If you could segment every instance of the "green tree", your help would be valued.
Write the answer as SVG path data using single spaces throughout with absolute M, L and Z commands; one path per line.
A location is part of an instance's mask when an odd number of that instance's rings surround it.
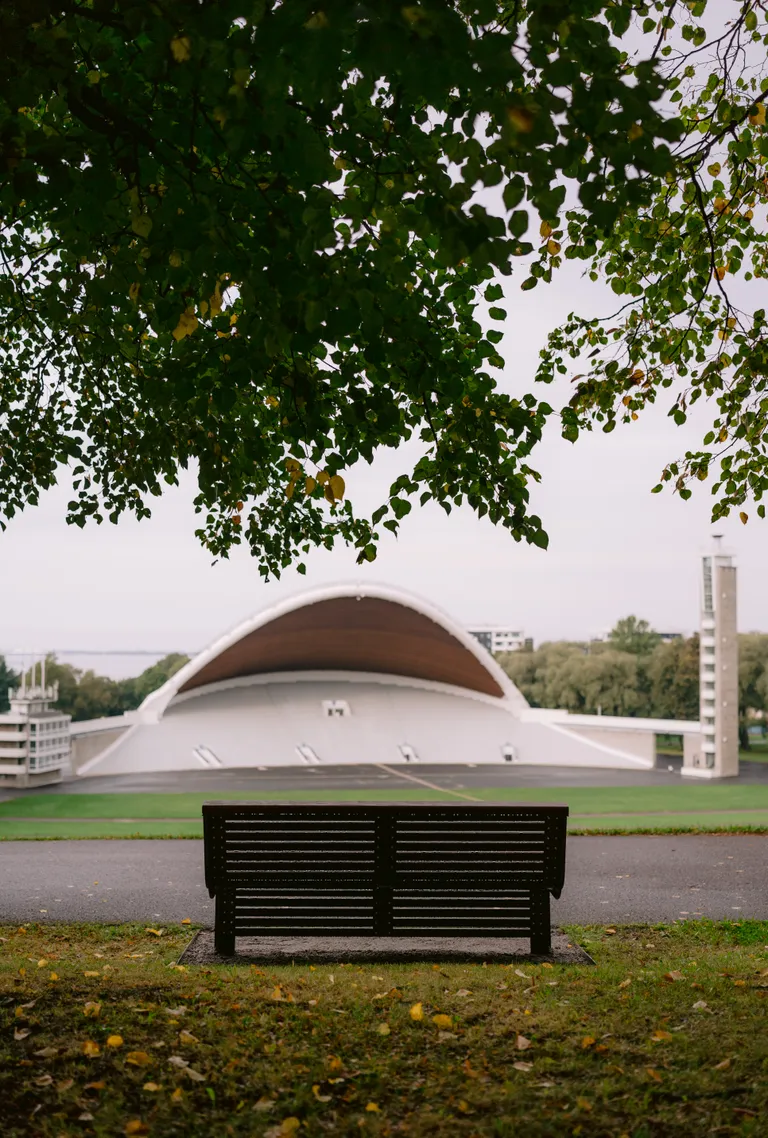
M 15 688 L 18 684 L 20 680 L 19 674 L 10 669 L 4 657 L 0 656 L 0 713 L 9 710 L 8 692 L 9 688 Z
M 609 634 L 609 643 L 620 651 L 628 652 L 638 656 L 650 654 L 661 641 L 659 634 L 653 630 L 648 622 L 633 615 L 620 619 Z
M 137 677 L 122 681 L 121 688 L 126 710 L 136 708 L 152 692 L 156 690 L 161 686 L 189 661 L 189 656 L 178 653 L 171 653 L 146 669 Z
M 650 685 L 650 714 L 655 717 L 683 720 L 698 720 L 700 715 L 699 692 L 699 636 L 688 637 L 657 644 L 647 661 L 647 668 Z
M 756 712 L 765 714 L 768 709 L 768 635 L 759 633 L 750 633 L 739 635 L 739 720 L 740 746 L 744 749 L 750 749 L 750 739 L 748 731 L 749 722 Z
M 438 501 L 446 511 L 465 502 L 519 539 L 547 545 L 540 519 L 528 509 L 531 455 L 554 408 L 518 384 L 511 395 L 499 390 L 502 284 L 518 266 L 523 290 L 548 282 L 565 260 L 582 260 L 593 279 L 603 272 L 626 308 L 609 324 L 574 317 L 544 352 L 539 379 L 569 373 L 570 357 L 587 357 L 560 422 L 568 439 L 598 421 L 607 431 L 677 382 L 676 420 L 701 392 L 720 398 L 715 445 L 737 438 L 721 462 L 728 472 L 715 508 L 725 510 L 745 493 L 744 470 L 759 496 L 765 414 L 760 399 L 768 370 L 761 309 L 742 319 L 724 290 L 724 275 L 764 275 L 760 204 L 765 194 L 762 9 L 757 0 L 740 3 L 722 38 L 724 15 L 715 14 L 716 63 L 705 53 L 704 0 L 678 7 L 663 0 L 423 0 L 419 3 L 279 0 L 4 0 L 0 19 L 0 523 L 34 502 L 67 463 L 75 479 L 68 521 L 148 515 L 152 498 L 189 466 L 197 472 L 201 540 L 217 557 L 245 539 L 265 574 L 276 574 L 316 544 L 353 543 L 359 561 L 373 560 L 382 526 L 395 532 L 414 502 Z M 396 478 L 380 507 L 367 516 L 355 511 L 354 465 L 408 439 L 419 440 L 419 457 Z M 688 476 L 705 476 L 714 455 L 702 451 L 664 473 L 686 495 Z
M 500 655 L 499 663 L 533 706 L 561 708 L 573 713 L 616 715 L 647 715 L 647 700 L 639 679 L 639 660 L 633 653 L 619 651 L 608 645 L 591 646 L 570 642 L 551 642 L 542 645 L 532 653 L 509 653 Z

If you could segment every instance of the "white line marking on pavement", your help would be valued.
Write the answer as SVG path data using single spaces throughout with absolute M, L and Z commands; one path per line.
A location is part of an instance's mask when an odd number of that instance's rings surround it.
M 482 800 L 469 795 L 438 786 L 428 781 L 383 764 L 375 764 L 378 768 L 391 774 L 408 780 L 444 794 L 448 794 L 466 800 L 474 802 L 481 802 Z

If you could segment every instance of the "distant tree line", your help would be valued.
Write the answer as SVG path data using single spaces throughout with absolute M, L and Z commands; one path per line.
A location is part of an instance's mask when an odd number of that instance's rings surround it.
M 498 661 L 532 706 L 562 708 L 575 713 L 695 720 L 699 719 L 699 635 L 664 642 L 645 620 L 632 616 L 620 620 L 605 641 L 580 642 L 566 641 L 545 642 L 535 649 L 498 654 Z M 759 632 L 739 635 L 739 680 L 740 734 L 742 747 L 749 748 L 748 726 L 768 716 L 768 635 Z
M 91 670 L 81 670 L 68 663 L 61 662 L 53 655 L 46 656 L 46 684 L 59 683 L 59 696 L 56 706 L 76 721 L 120 714 L 138 707 L 145 697 L 164 683 L 190 659 L 187 655 L 172 653 L 145 669 L 139 676 L 118 680 L 99 675 Z M 0 657 L 0 712 L 8 709 L 8 688 L 20 686 L 21 675 L 8 667 L 4 658 Z M 31 674 L 27 672 L 27 682 L 31 682 Z

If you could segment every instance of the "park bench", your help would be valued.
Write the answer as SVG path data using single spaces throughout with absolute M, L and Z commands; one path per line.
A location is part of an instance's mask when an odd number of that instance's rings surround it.
M 236 936 L 281 937 L 530 937 L 532 955 L 549 955 L 551 948 L 549 896 L 559 897 L 564 883 L 567 805 L 429 804 L 330 804 L 214 802 L 203 804 L 205 884 L 215 903 L 215 949 L 222 955 L 234 955 Z

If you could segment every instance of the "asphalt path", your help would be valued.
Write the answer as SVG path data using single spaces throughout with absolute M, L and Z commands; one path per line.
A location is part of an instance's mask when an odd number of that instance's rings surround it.
M 768 835 L 661 835 L 653 836 L 570 837 L 568 842 L 566 884 L 562 898 L 552 905 L 553 922 L 615 924 L 669 922 L 674 920 L 768 918 Z M 155 927 L 189 918 L 193 923 L 212 926 L 214 906 L 204 887 L 202 841 L 193 840 L 144 840 L 4 842 L 0 848 L 0 924 L 59 921 L 113 923 L 146 921 Z

